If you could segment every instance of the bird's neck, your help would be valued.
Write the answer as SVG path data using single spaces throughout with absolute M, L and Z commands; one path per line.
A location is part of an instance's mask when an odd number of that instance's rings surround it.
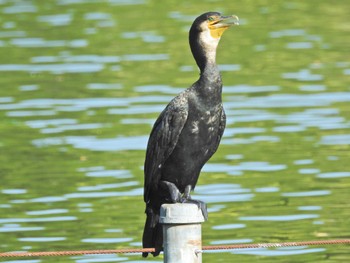
M 216 64 L 214 63 L 207 63 L 203 69 L 201 69 L 200 77 L 196 83 L 195 85 L 197 92 L 198 96 L 202 98 L 202 100 L 206 101 L 206 105 L 210 106 L 211 105 L 215 105 L 219 102 L 221 101 L 222 89 L 222 82 L 220 73 L 218 68 Z
M 220 38 L 214 38 L 207 32 L 203 33 L 199 33 L 194 30 L 196 29 L 191 28 L 189 39 L 190 45 L 191 50 L 194 58 L 202 74 L 205 72 L 207 68 L 212 68 L 216 66 L 216 52 L 218 44 L 219 44 Z
M 198 47 L 197 52 L 194 52 L 193 56 L 194 56 L 196 62 L 200 70 L 201 74 L 208 70 L 212 70 L 216 68 L 217 68 L 216 63 L 216 47 L 208 48 L 204 48 L 203 50 L 203 45 L 202 47 Z
M 212 102 L 220 101 L 221 97 L 222 83 L 220 73 L 217 65 L 216 64 L 216 49 L 220 39 L 211 39 L 211 41 L 207 41 L 210 36 L 206 35 L 201 35 L 197 38 L 195 34 L 190 34 L 190 44 L 192 53 L 197 64 L 200 70 L 200 77 L 195 86 L 197 90 L 197 94 L 206 99 Z
M 199 61 L 202 63 L 198 63 L 198 60 L 196 60 L 198 65 L 200 69 L 200 76 L 199 80 L 202 84 L 201 86 L 215 89 L 221 93 L 221 89 L 222 85 L 221 76 L 218 67 L 216 63 L 216 49 L 213 49 L 204 53 L 202 58 Z
M 200 79 L 201 79 L 209 83 L 214 83 L 221 82 L 221 76 L 218 67 L 215 62 L 215 60 L 212 62 L 208 61 L 203 68 L 200 69 Z

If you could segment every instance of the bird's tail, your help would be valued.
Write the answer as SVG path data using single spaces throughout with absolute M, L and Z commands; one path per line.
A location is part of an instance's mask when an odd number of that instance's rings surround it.
M 152 207 L 147 207 L 146 210 L 146 214 L 147 216 L 144 229 L 143 236 L 143 248 L 155 248 L 155 252 L 152 252 L 153 256 L 158 256 L 159 254 L 163 249 L 163 238 L 162 227 L 159 223 L 159 211 L 155 211 Z M 144 257 L 147 257 L 149 253 L 145 252 L 141 255 Z

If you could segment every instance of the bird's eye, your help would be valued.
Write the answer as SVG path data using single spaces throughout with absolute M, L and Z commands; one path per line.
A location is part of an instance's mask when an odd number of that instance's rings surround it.
M 214 18 L 213 17 L 209 17 L 208 20 L 210 21 L 214 21 Z

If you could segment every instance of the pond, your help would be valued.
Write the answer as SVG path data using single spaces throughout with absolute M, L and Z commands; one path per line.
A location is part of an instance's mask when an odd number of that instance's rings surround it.
M 210 10 L 239 15 L 241 23 L 224 34 L 219 45 L 217 59 L 224 80 L 223 97 L 227 118 L 227 127 L 221 144 L 217 152 L 203 169 L 193 196 L 208 203 L 209 220 L 203 224 L 203 245 L 301 241 L 350 238 L 349 190 L 350 184 L 350 74 L 348 1 L 327 2 L 294 0 L 269 3 L 265 0 L 229 2 L 211 1 L 89 0 L 16 1 L 0 0 L 0 134 L 0 179 L 0 251 L 45 251 L 132 248 L 140 247 L 144 221 L 143 184 L 143 166 L 146 144 L 152 125 L 159 113 L 174 96 L 198 79 L 198 71 L 188 46 L 188 30 L 195 16 Z M 204 253 L 202 262 L 350 262 L 349 246 L 302 247 L 269 249 L 265 248 Z M 23 263 L 50 262 L 161 262 L 163 257 L 142 259 L 140 254 L 1 259 L 1 262 Z

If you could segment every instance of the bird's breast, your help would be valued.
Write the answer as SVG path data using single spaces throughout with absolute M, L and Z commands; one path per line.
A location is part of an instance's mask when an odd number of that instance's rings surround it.
M 195 135 L 197 134 L 206 133 L 210 133 L 215 131 L 216 127 L 220 126 L 219 125 L 220 116 L 221 116 L 219 111 L 215 110 L 213 111 L 207 110 L 202 112 L 198 111 L 194 116 L 190 117 L 190 127 L 191 133 Z

